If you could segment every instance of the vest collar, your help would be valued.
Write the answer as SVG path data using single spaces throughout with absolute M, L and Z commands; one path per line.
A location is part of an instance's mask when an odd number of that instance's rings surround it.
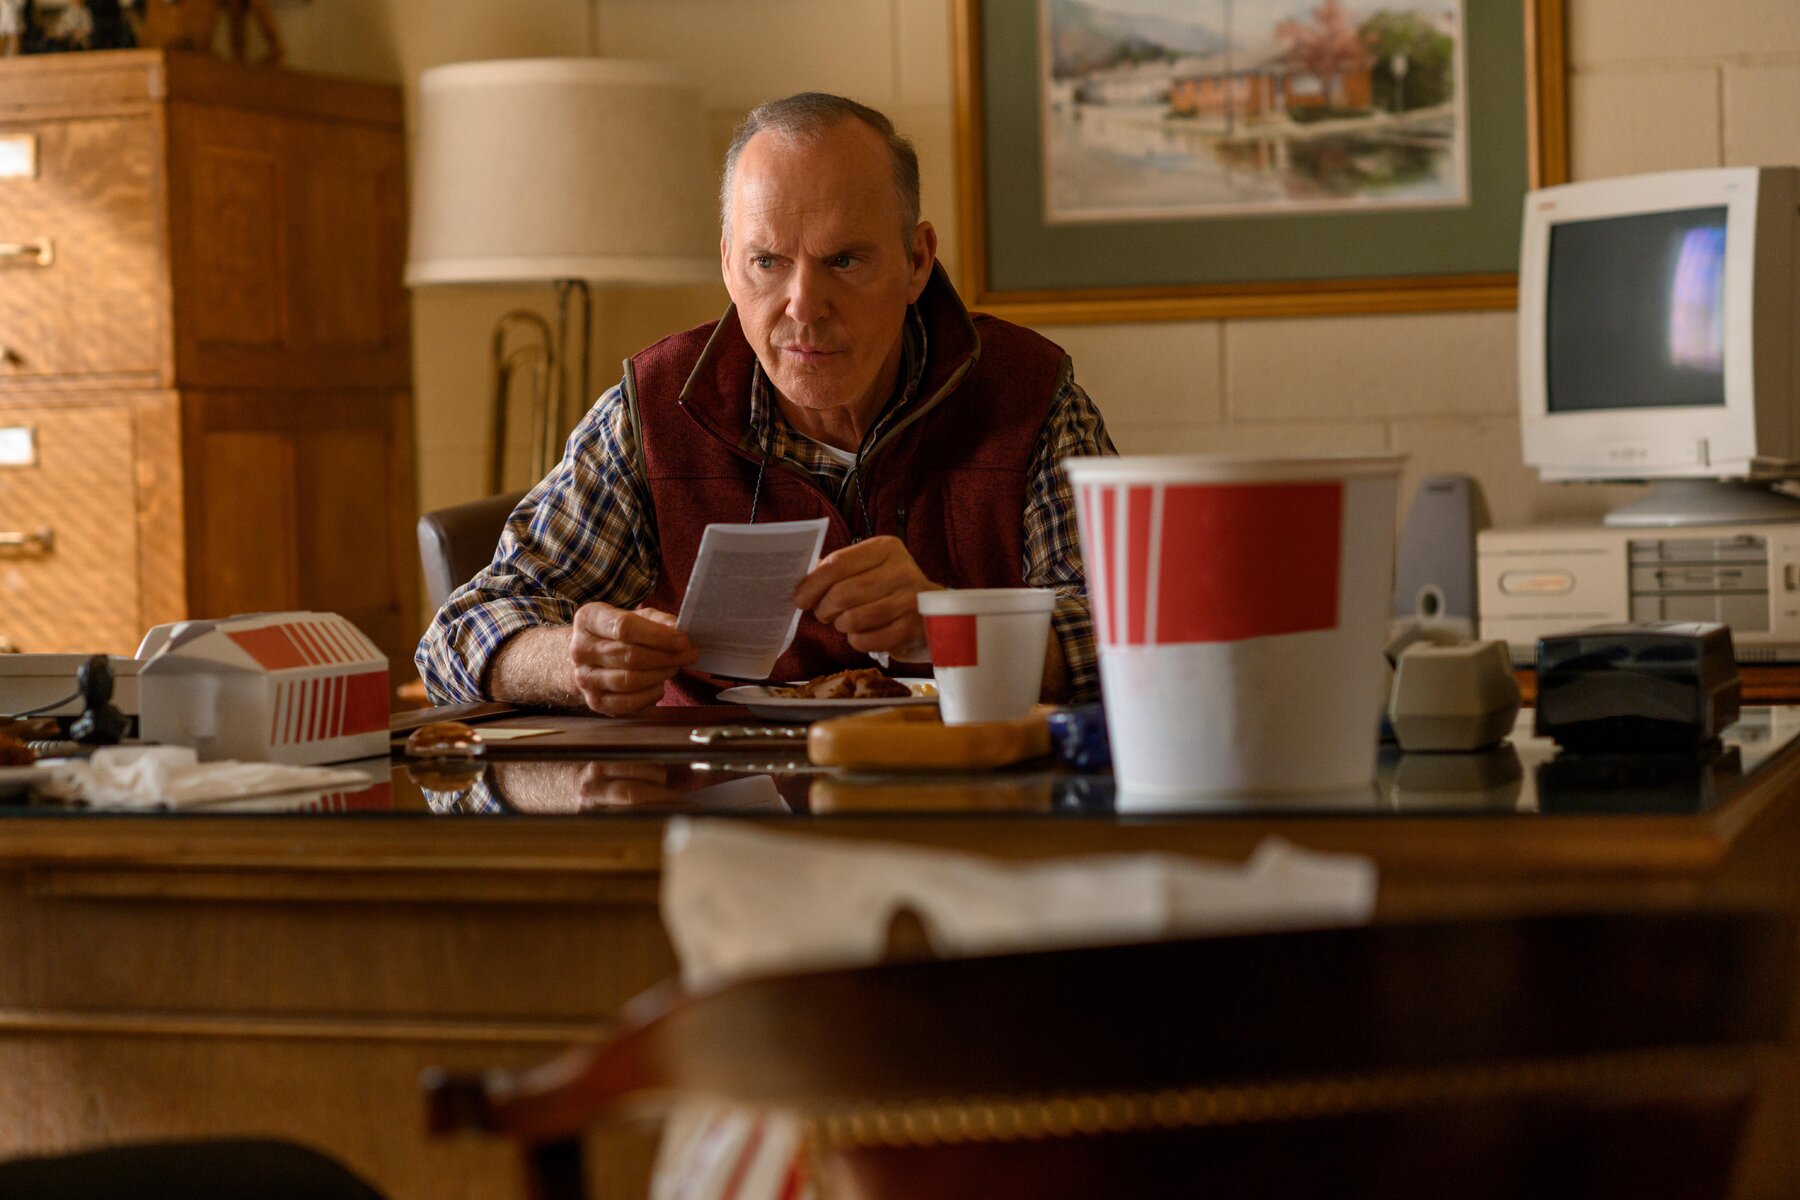
M 729 306 L 709 337 L 677 398 L 680 406 L 716 436 L 736 448 L 748 430 L 750 404 L 748 392 L 756 360 L 733 304 Z M 931 275 L 915 306 L 926 329 L 927 360 L 916 400 L 881 438 L 882 443 L 937 405 L 954 390 L 980 356 L 980 339 L 969 315 L 940 263 L 934 262 Z

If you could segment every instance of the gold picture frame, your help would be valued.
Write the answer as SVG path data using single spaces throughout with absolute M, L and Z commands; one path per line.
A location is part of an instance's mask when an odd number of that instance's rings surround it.
M 1017 24 L 1023 7 L 1018 0 L 955 0 L 953 31 L 962 287 L 970 306 L 1022 323 L 1123 322 L 1511 308 L 1516 305 L 1516 272 L 1484 264 L 1482 269 L 1358 274 L 1299 279 L 1249 277 L 1207 281 L 1143 284 L 1080 283 L 1069 286 L 1017 286 L 994 278 L 990 268 L 995 216 L 987 191 L 1001 163 L 988 152 L 987 97 L 997 84 L 1011 89 L 1015 102 L 1022 86 L 1037 87 L 1038 61 L 1014 53 L 995 63 L 1004 80 L 984 76 L 984 16 L 1000 4 L 999 16 Z M 1505 47 L 1507 53 L 1523 52 L 1524 168 L 1518 185 L 1481 198 L 1489 207 L 1483 221 L 1492 242 L 1496 218 L 1504 211 L 1512 231 L 1524 189 L 1564 182 L 1568 178 L 1565 93 L 1564 0 L 1516 0 L 1523 11 L 1519 43 Z M 1247 220 L 1209 222 L 1218 237 L 1230 237 L 1241 228 L 1263 237 L 1279 236 L 1283 225 L 1256 216 Z M 1081 232 L 1089 248 L 1114 235 L 1123 240 L 1142 237 L 1142 222 Z M 1005 139 L 1003 154 L 1018 158 L 1019 146 L 1029 144 L 1022 133 Z M 1204 220 L 1161 223 L 1181 234 L 1208 224 Z M 1305 231 L 1309 217 L 1278 217 L 1288 230 Z M 1050 240 L 1058 235 L 1042 224 L 1040 201 L 1038 233 Z M 1021 226 L 1015 211 L 1005 237 Z M 1011 188 L 1006 195 L 1014 199 L 1029 188 Z M 1497 99 L 1511 112 L 1511 93 Z M 1357 222 L 1353 215 L 1330 220 Z

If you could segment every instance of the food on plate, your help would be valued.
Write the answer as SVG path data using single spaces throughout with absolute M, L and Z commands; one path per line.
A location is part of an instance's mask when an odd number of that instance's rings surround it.
M 768 687 L 769 694 L 774 698 L 823 700 L 905 698 L 913 694 L 908 686 L 883 674 L 873 667 L 839 672 L 815 678 L 801 685 Z
M 31 766 L 35 761 L 36 755 L 30 747 L 17 738 L 0 733 L 0 767 L 8 767 Z

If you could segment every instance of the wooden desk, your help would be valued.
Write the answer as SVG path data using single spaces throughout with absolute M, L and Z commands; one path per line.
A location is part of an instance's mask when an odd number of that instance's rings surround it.
M 415 1079 L 427 1064 L 465 1068 L 540 1060 L 568 1042 L 602 1031 L 623 1000 L 672 973 L 675 965 L 655 909 L 664 815 L 626 811 L 563 817 L 425 815 L 109 816 L 11 811 L 0 822 L 0 1154 L 69 1147 L 101 1140 L 199 1133 L 266 1133 L 296 1138 L 336 1153 L 398 1200 L 516 1195 L 515 1161 L 501 1145 L 426 1139 Z M 1714 811 L 1687 815 L 1336 815 L 1264 810 L 1151 819 L 1009 814 L 884 814 L 768 820 L 816 836 L 893 840 L 1021 858 L 1152 850 L 1236 861 L 1271 833 L 1312 848 L 1367 853 L 1380 865 L 1379 917 L 1664 905 L 1755 905 L 1800 910 L 1800 749 L 1788 746 Z M 1800 1047 L 1789 1047 L 1758 1119 L 1741 1195 L 1760 1198 L 1800 1193 Z M 641 1196 L 652 1146 L 649 1134 L 601 1134 L 594 1150 L 602 1196 Z M 423 803 L 401 783 L 396 792 L 401 809 Z

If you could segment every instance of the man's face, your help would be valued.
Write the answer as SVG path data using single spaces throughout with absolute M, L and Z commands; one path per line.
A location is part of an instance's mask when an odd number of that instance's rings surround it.
M 902 235 L 903 214 L 888 153 L 878 133 L 857 121 L 845 120 L 815 139 L 794 140 L 766 131 L 750 139 L 737 162 L 731 192 L 730 225 L 721 240 L 722 274 L 748 339 L 769 378 L 805 429 L 810 416 L 833 428 L 865 429 L 886 401 L 898 362 L 905 309 L 925 287 L 935 252 L 935 232 L 922 222 L 908 244 Z

